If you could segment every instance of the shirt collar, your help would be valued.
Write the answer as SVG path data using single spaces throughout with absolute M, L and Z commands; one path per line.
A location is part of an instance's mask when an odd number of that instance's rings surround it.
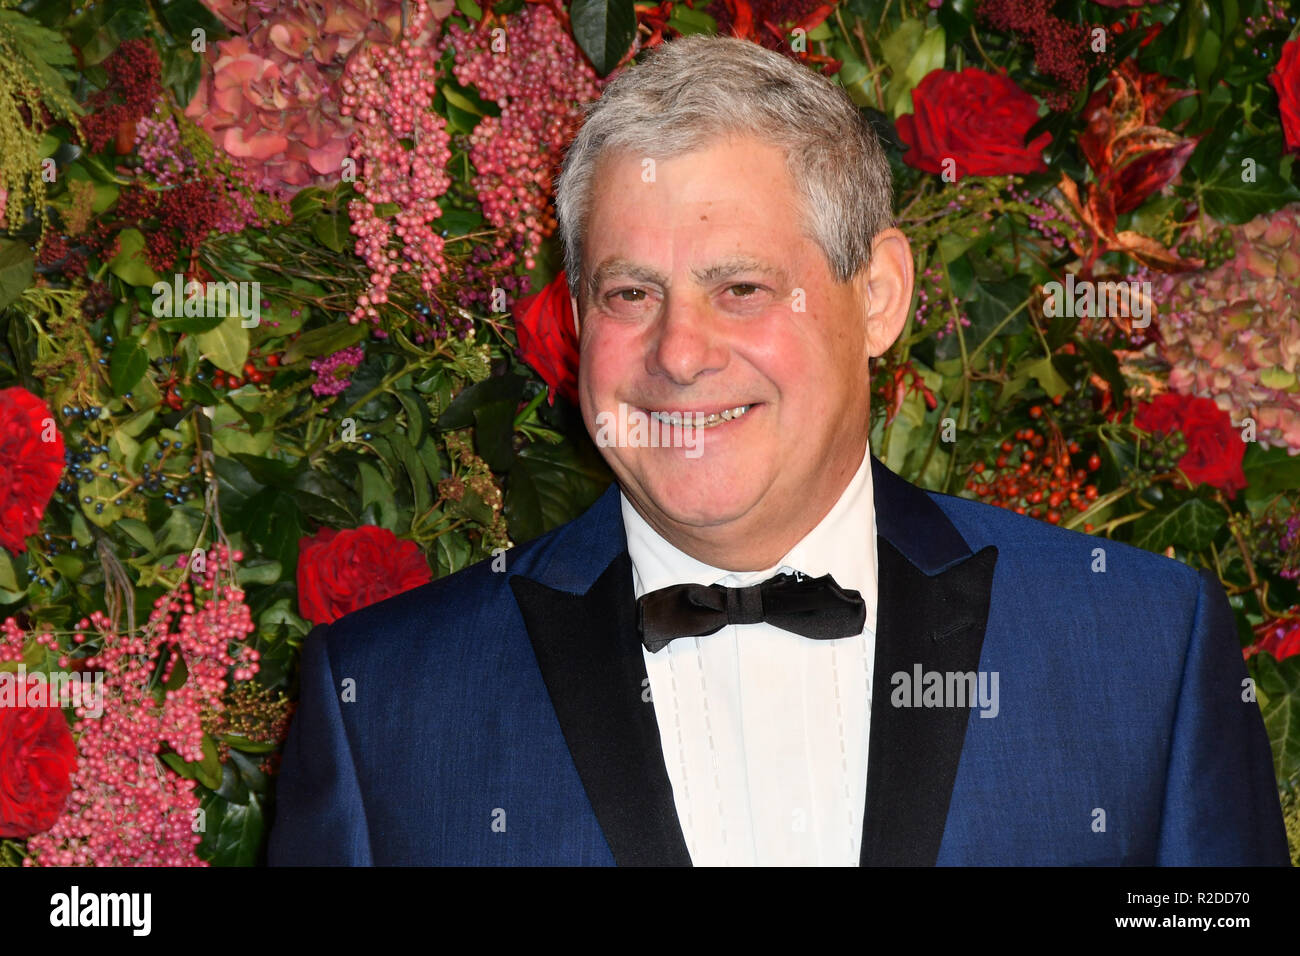
M 714 584 L 741 587 L 757 583 L 781 571 L 798 571 L 815 578 L 829 573 L 842 588 L 860 591 L 868 607 L 867 625 L 874 630 L 876 592 L 878 584 L 873 486 L 869 448 L 851 480 L 827 515 L 774 566 L 761 571 L 733 572 L 706 564 L 686 554 L 664 539 L 643 519 L 620 490 L 620 502 L 637 599 L 651 591 L 679 583 Z

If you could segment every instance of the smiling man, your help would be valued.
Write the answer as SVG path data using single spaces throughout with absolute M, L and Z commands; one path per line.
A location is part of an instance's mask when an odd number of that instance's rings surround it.
M 780 55 L 736 39 L 689 37 L 665 44 L 615 80 L 591 109 L 566 158 L 555 199 L 581 345 L 581 414 L 618 480 L 584 516 L 508 553 L 505 569 L 489 561 L 318 627 L 304 646 L 301 702 L 284 756 L 270 861 L 293 864 L 676 864 L 680 865 L 1285 864 L 1287 851 L 1266 736 L 1245 676 L 1231 613 L 1217 579 L 1165 558 L 908 484 L 869 454 L 869 364 L 898 338 L 912 300 L 913 266 L 907 240 L 891 225 L 889 168 L 871 129 L 841 89 Z M 639 424 L 608 441 L 610 418 Z

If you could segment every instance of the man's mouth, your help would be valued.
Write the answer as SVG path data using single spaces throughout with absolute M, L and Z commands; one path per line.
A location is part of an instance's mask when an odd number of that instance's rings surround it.
M 739 419 L 751 410 L 758 402 L 710 411 L 698 410 L 677 410 L 673 411 L 659 410 L 649 411 L 652 420 L 674 426 L 681 427 L 710 428 Z

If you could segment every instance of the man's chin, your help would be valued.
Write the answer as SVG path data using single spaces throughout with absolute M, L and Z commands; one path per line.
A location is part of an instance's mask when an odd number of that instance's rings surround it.
M 750 482 L 726 480 L 727 476 L 721 475 L 708 477 L 697 474 L 682 477 L 678 472 L 644 477 L 641 485 L 643 497 L 650 499 L 646 503 L 651 509 L 678 526 L 700 528 L 713 527 L 741 519 L 751 511 L 761 496 L 758 489 L 750 487 Z

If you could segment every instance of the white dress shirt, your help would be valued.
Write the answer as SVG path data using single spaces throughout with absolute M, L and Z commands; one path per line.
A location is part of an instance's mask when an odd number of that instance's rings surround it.
M 765 571 L 733 573 L 701 563 L 670 544 L 648 525 L 623 495 L 621 505 L 636 596 L 681 582 L 746 587 L 785 571 L 817 577 L 829 573 L 842 588 L 860 591 L 867 609 L 862 635 L 827 641 L 806 638 L 765 623 L 726 626 L 710 636 L 678 638 L 655 654 L 642 648 L 667 771 L 688 850 L 694 865 L 858 865 L 865 799 L 878 579 L 870 456 L 866 453 L 856 473 L 826 517 L 775 566 Z

